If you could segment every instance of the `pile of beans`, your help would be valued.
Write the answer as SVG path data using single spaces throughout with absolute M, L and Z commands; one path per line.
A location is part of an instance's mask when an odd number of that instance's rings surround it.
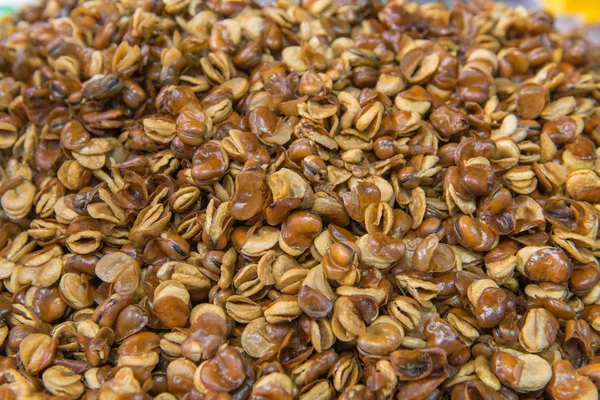
M 27 7 L 0 24 L 0 399 L 103 399 L 212 400 L 247 399 L 438 400 L 597 399 L 600 380 L 600 246 L 600 53 L 580 33 L 558 34 L 548 13 L 498 5 L 488 0 L 458 1 L 454 7 L 397 0 L 46 0 L 39 6 Z

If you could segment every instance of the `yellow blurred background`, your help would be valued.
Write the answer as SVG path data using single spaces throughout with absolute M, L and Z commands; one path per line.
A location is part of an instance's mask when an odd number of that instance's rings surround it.
M 597 0 L 543 0 L 543 4 L 547 10 L 556 16 L 568 16 L 580 18 L 582 20 L 587 24 L 594 24 L 600 22 L 600 2 Z

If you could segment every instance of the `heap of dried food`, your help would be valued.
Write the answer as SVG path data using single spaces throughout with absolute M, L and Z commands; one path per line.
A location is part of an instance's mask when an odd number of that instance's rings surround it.
M 0 30 L 0 280 L 0 398 L 212 400 L 243 399 L 439 400 L 597 399 L 600 382 L 600 160 L 600 75 L 598 51 L 577 34 L 558 34 L 548 13 L 507 8 L 486 0 L 459 3 L 455 6 L 372 0 L 205 0 L 48 0 L 2 22 Z

